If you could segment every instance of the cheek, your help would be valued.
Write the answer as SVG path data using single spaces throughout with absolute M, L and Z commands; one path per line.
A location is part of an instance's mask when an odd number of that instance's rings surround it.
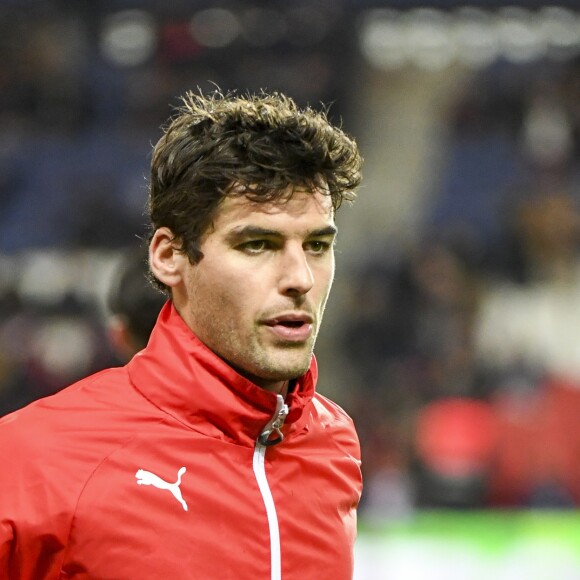
M 334 262 L 328 266 L 320 269 L 317 274 L 318 286 L 318 290 L 320 298 L 323 302 L 327 299 L 326 298 L 330 291 L 334 278 Z
M 234 318 L 239 318 L 239 313 L 247 307 L 246 299 L 247 287 L 243 276 L 236 275 L 225 264 L 223 268 L 208 269 L 199 272 L 192 282 L 190 295 L 194 310 L 204 319 L 212 318 L 216 321 L 221 320 L 223 326 L 232 326 Z

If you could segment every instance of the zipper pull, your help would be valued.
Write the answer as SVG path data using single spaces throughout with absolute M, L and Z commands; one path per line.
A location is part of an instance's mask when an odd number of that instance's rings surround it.
M 286 404 L 282 395 L 277 394 L 277 404 L 275 412 L 271 420 L 264 428 L 258 439 L 259 443 L 264 446 L 270 446 L 275 445 L 283 441 L 284 437 L 283 433 L 281 431 L 289 411 L 288 405 Z M 272 433 L 276 433 L 275 437 L 271 439 Z

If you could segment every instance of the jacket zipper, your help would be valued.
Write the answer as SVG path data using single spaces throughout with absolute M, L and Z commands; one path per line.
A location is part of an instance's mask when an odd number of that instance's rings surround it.
M 256 442 L 253 458 L 253 469 L 264 503 L 268 520 L 270 540 L 271 570 L 271 580 L 281 580 L 281 551 L 278 518 L 274 501 L 267 479 L 265 469 L 265 454 L 268 447 L 281 442 L 284 438 L 281 429 L 289 410 L 288 406 L 284 401 L 283 395 L 278 394 L 276 410 L 271 420 L 264 429 Z M 270 438 L 273 432 L 276 435 L 274 439 Z

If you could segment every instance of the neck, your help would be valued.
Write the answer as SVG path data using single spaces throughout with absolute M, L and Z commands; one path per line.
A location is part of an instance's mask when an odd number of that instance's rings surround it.
M 288 392 L 289 385 L 289 381 L 280 381 L 282 382 L 268 383 L 262 384 L 258 382 L 257 384 L 264 389 L 270 392 L 277 394 L 281 394 L 285 399 Z

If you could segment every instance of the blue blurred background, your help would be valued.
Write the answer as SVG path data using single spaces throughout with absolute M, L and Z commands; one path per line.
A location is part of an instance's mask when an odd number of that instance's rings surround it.
M 320 390 L 342 404 L 357 422 L 363 451 L 365 488 L 362 505 L 359 578 L 435 578 L 433 554 L 456 565 L 458 552 L 466 558 L 458 576 L 443 564 L 441 578 L 580 578 L 580 523 L 575 518 L 580 502 L 580 323 L 580 7 L 577 2 L 499 2 L 306 0 L 300 1 L 0 0 L 0 416 L 92 372 L 122 362 L 107 338 L 107 295 L 122 257 L 139 243 L 146 231 L 145 205 L 150 151 L 179 96 L 187 90 L 283 90 L 302 104 L 331 104 L 330 116 L 358 140 L 365 159 L 364 182 L 355 205 L 339 210 L 338 275 L 317 349 L 321 371 Z M 409 569 L 415 542 L 423 547 L 429 576 Z M 537 525 L 528 514 L 558 514 L 564 519 Z M 525 524 L 514 526 L 484 515 L 500 513 Z M 502 549 L 488 547 L 507 524 L 511 535 L 502 535 Z M 456 537 L 474 533 L 471 547 L 457 547 Z M 482 525 L 467 532 L 456 513 Z M 529 566 L 531 553 L 551 567 L 545 575 L 539 563 Z M 424 542 L 445 536 L 445 549 Z M 388 572 L 379 554 L 391 554 Z M 423 519 L 435 511 L 444 519 Z

